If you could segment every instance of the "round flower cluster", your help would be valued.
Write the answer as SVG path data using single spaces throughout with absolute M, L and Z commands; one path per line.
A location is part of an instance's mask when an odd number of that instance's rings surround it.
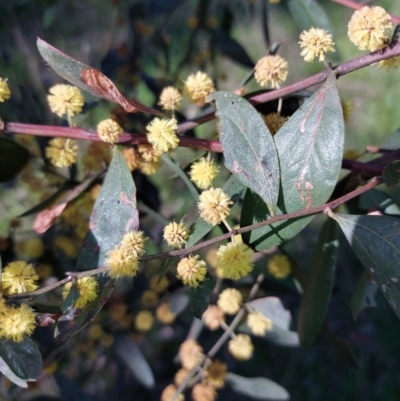
M 191 287 L 197 287 L 205 278 L 207 271 L 206 264 L 203 260 L 198 260 L 199 256 L 197 255 L 193 256 L 191 255 L 179 261 L 177 268 L 177 278 L 181 280 L 185 285 L 189 285 Z
M 98 286 L 98 281 L 92 276 L 80 278 L 74 283 L 67 283 L 64 287 L 63 294 L 63 299 L 66 299 L 73 285 L 79 291 L 79 295 L 78 299 L 74 302 L 74 308 L 81 309 L 89 303 L 97 298 Z

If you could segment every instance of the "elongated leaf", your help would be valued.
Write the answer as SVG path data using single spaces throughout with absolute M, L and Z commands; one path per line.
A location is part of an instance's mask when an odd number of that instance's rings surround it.
M 376 282 L 396 314 L 400 319 L 400 219 L 387 216 L 361 216 L 353 215 L 335 214 L 333 217 L 338 223 L 356 255 Z
M 17 376 L 10 368 L 4 360 L 0 357 L 0 372 L 6 377 L 13 383 L 20 387 L 24 388 L 28 388 L 28 384 L 27 380 L 22 379 Z
M 302 346 L 308 347 L 312 344 L 324 321 L 329 301 L 333 283 L 336 264 L 336 257 L 338 245 L 335 223 L 329 218 L 323 225 L 317 242 L 314 251 L 312 259 L 308 282 L 304 292 L 300 306 L 298 324 L 298 331 Z
M 38 37 L 37 44 L 39 52 L 48 65 L 59 75 L 66 80 L 78 87 L 90 93 L 95 96 L 105 99 L 118 104 L 127 112 L 132 113 L 140 111 L 146 113 L 160 115 L 164 115 L 160 111 L 147 107 L 137 102 L 127 98 L 121 94 L 111 80 L 99 71 L 87 65 L 76 60 L 50 45 Z
M 220 120 L 220 140 L 223 148 L 226 166 L 241 182 L 259 195 L 264 201 L 272 212 L 274 213 L 278 198 L 280 175 L 278 157 L 273 138 L 264 121 L 252 105 L 245 99 L 232 93 L 220 91 L 213 94 L 208 98 L 216 101 L 217 115 Z
M 138 214 L 136 206 L 136 188 L 130 171 L 122 154 L 116 149 L 99 195 L 94 206 L 90 221 L 89 231 L 84 240 L 82 248 L 78 256 L 77 271 L 89 270 L 106 265 L 107 254 L 118 245 L 125 234 L 130 231 L 137 231 L 139 226 Z M 56 340 L 62 341 L 74 334 L 87 324 L 91 322 L 106 302 L 113 289 L 115 280 L 110 279 L 107 273 L 102 273 L 95 276 L 99 283 L 98 297 L 77 313 L 66 315 L 64 319 L 60 319 L 56 332 Z
M 333 191 L 340 171 L 344 139 L 344 124 L 342 110 L 336 86 L 336 78 L 333 71 L 322 87 L 312 96 L 295 113 L 274 137 L 279 159 L 281 171 L 281 185 L 276 214 L 284 214 L 311 208 L 326 203 Z M 244 234 L 243 239 L 248 244 L 259 251 L 281 244 L 294 236 L 300 231 L 311 221 L 312 217 L 308 216 L 278 223 Z M 271 217 L 272 212 L 262 200 L 254 193 L 247 191 L 244 200 L 241 219 L 241 226 L 247 225 L 261 221 Z
M 288 6 L 293 18 L 293 19 L 300 30 L 307 30 L 313 27 L 323 28 L 333 34 L 332 28 L 327 15 L 324 10 L 319 4 L 316 0 L 288 0 Z
M 42 370 L 42 360 L 41 355 L 36 345 L 31 338 L 26 336 L 22 342 L 16 342 L 2 338 L 0 340 L 0 356 L 14 374 L 19 378 L 25 380 L 34 380 L 38 378 Z
M 216 279 L 208 273 L 207 274 L 204 281 L 196 287 L 190 287 L 190 297 L 191 307 L 193 314 L 196 318 L 201 319 L 203 314 L 208 307 L 210 300 L 210 296 L 215 287 L 216 283 Z
M 262 400 L 269 401 L 267 400 L 282 401 L 290 399 L 289 393 L 281 386 L 275 382 L 263 377 L 249 378 L 243 377 L 233 373 L 228 373 L 227 378 L 227 382 L 232 388 L 236 392 L 252 398 L 258 400 Z
M 18 143 L 14 141 L 4 138 L 0 138 L 0 182 L 5 182 L 15 177 L 23 168 L 29 160 L 30 155 L 28 151 L 22 146 Z
M 370 275 L 368 271 L 364 271 L 360 278 L 356 288 L 351 299 L 351 308 L 353 319 L 356 320 L 359 313 L 364 309 L 370 307 L 376 307 L 377 305 L 375 300 L 375 296 L 377 289 L 376 283 L 371 280 Z
M 388 196 L 377 189 L 373 188 L 360 196 L 360 200 L 359 205 L 360 208 L 366 210 L 377 209 L 383 213 L 389 215 L 395 215 L 400 216 L 400 208 L 394 203 L 393 199 L 389 198 Z
M 185 246 L 187 248 L 194 245 L 212 230 L 214 226 L 208 223 L 201 218 L 198 218 L 196 222 L 190 227 L 191 234 Z M 235 203 L 239 200 L 243 193 L 246 187 L 240 181 L 235 178 L 235 176 L 231 176 L 222 188 L 225 193 L 230 196 L 231 200 Z
M 165 154 L 163 154 L 162 157 L 163 162 L 169 166 L 183 181 L 187 187 L 189 191 L 195 200 L 198 201 L 199 197 L 199 194 L 196 188 L 190 180 L 188 176 L 187 175 L 178 164 Z
M 400 160 L 395 160 L 397 161 L 392 162 L 385 167 L 382 176 L 384 183 L 389 187 L 393 186 L 399 183 L 400 181 Z
M 137 380 L 144 386 L 148 388 L 152 388 L 155 382 L 153 374 L 151 369 L 148 363 L 144 357 L 141 351 L 134 341 L 126 336 L 118 335 L 114 341 L 116 352 L 130 370 Z
M 219 51 L 238 63 L 250 68 L 254 68 L 254 63 L 249 56 L 243 47 L 234 39 L 230 35 L 223 31 L 219 30 L 212 30 L 212 43 Z

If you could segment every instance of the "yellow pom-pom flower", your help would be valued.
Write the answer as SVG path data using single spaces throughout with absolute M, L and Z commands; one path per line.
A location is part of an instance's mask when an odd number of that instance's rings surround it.
M 8 85 L 7 80 L 0 77 L 0 102 L 4 102 L 6 100 L 10 99 L 11 93 L 11 92 Z
M 151 312 L 149 311 L 141 311 L 136 315 L 135 320 L 135 325 L 136 329 L 140 331 L 145 332 L 149 331 L 152 327 L 154 323 L 154 318 Z
M 170 324 L 175 320 L 176 316 L 175 314 L 171 312 L 170 308 L 168 303 L 164 302 L 159 305 L 159 306 L 156 311 L 156 314 L 157 320 L 163 324 Z
M 285 278 L 290 274 L 291 270 L 291 265 L 289 259 L 284 255 L 273 255 L 269 260 L 267 264 L 267 269 L 270 274 L 276 278 L 281 279 Z
M 84 98 L 81 92 L 77 87 L 69 85 L 61 84 L 57 84 L 49 89 L 50 95 L 47 96 L 47 98 L 51 111 L 61 117 L 64 115 L 71 117 L 81 112 L 84 104 Z
M 80 278 L 76 280 L 75 285 L 79 292 L 79 297 L 74 304 L 74 308 L 81 309 L 89 303 L 97 298 L 98 286 L 98 281 L 92 276 Z M 63 296 L 63 299 L 66 299 L 72 287 L 72 282 L 65 284 L 62 296 Z
M 229 351 L 235 359 L 240 360 L 246 360 L 250 359 L 253 353 L 253 345 L 250 336 L 243 334 L 238 334 L 236 337 L 229 341 L 228 346 Z
M 227 374 L 227 365 L 219 360 L 215 360 L 207 367 L 206 374 L 206 378 L 207 382 L 211 383 L 216 389 L 224 387 L 225 382 Z
M 164 229 L 163 239 L 172 247 L 181 248 L 186 242 L 189 237 L 189 230 L 187 226 L 183 223 L 170 222 Z
M 272 88 L 279 87 L 279 84 L 285 81 L 288 73 L 288 62 L 278 55 L 269 55 L 260 59 L 256 64 L 255 69 L 254 76 L 258 84 L 262 86 L 266 86 L 270 84 Z
M 300 54 L 306 62 L 311 62 L 318 57 L 320 62 L 325 60 L 325 53 L 331 52 L 335 51 L 334 47 L 334 43 L 332 40 L 332 35 L 328 34 L 326 30 L 313 27 L 307 31 L 304 30 L 300 35 L 299 46 L 303 49 Z
M 173 400 L 177 389 L 172 383 L 165 388 L 161 394 L 161 398 L 160 396 L 161 401 L 169 401 Z M 183 394 L 179 394 L 175 399 L 177 401 L 184 401 L 184 396 Z
M 212 160 L 208 160 L 207 158 L 202 158 L 191 165 L 191 169 L 189 173 L 191 181 L 199 188 L 203 190 L 209 188 L 212 184 L 212 182 L 219 172 L 220 170 L 219 166 Z
M 203 106 L 206 100 L 207 96 L 215 91 L 214 83 L 210 77 L 204 72 L 199 71 L 195 74 L 191 74 L 184 83 L 184 91 L 185 93 L 193 103 L 195 103 L 200 106 Z
M 110 269 L 108 273 L 110 277 L 116 279 L 124 277 L 135 277 L 139 270 L 139 259 L 132 254 L 129 250 L 125 248 L 117 245 L 114 249 L 109 252 L 106 262 L 106 264 Z
M 46 149 L 46 156 L 54 166 L 59 167 L 68 167 L 76 163 L 79 148 L 76 141 L 72 139 L 60 138 L 55 138 L 49 141 L 49 145 Z
M 253 257 L 254 253 L 253 250 L 243 243 L 237 243 L 231 242 L 220 247 L 217 253 L 217 266 L 218 274 L 224 278 L 235 280 L 237 280 L 245 276 L 251 272 L 253 268 Z
M 177 387 L 178 387 L 185 381 L 188 376 L 190 372 L 187 370 L 183 368 L 180 368 L 176 373 L 174 377 L 174 382 Z
M 352 42 L 361 50 L 366 50 L 375 51 L 382 47 L 384 43 L 389 41 L 389 37 L 387 31 L 392 28 L 390 15 L 381 7 L 377 6 L 370 7 L 366 6 L 354 12 L 348 25 L 348 36 L 351 42 Z
M 161 277 L 161 279 L 157 276 L 155 276 L 151 277 L 149 284 L 150 288 L 158 293 L 161 293 L 165 291 L 168 287 L 170 283 L 167 277 L 165 275 Z
M 111 119 L 107 119 L 102 121 L 98 124 L 96 129 L 99 136 L 102 141 L 110 143 L 115 143 L 121 134 L 122 134 L 123 130 L 119 124 L 113 120 Z
M 282 114 L 278 113 L 271 113 L 264 117 L 265 124 L 266 124 L 272 136 L 274 136 L 286 122 L 288 119 L 288 117 L 284 117 L 280 115 Z
M 128 147 L 123 150 L 122 154 L 127 164 L 130 171 L 134 171 L 134 170 L 138 169 L 141 163 L 141 159 L 140 155 L 137 150 L 133 147 Z
M 156 173 L 159 169 L 161 165 L 161 160 L 157 160 L 159 161 L 151 162 L 142 162 L 140 165 L 140 171 L 145 175 L 152 175 Z
M 177 268 L 177 278 L 181 280 L 185 285 L 189 285 L 191 287 L 197 287 L 205 278 L 207 271 L 206 264 L 203 260 L 198 260 L 199 256 L 197 255 L 191 255 L 179 261 Z
M 163 88 L 162 93 L 161 91 L 159 102 L 158 104 L 165 110 L 172 110 L 172 111 L 176 110 L 179 106 L 182 100 L 182 96 L 180 92 L 175 88 L 171 86 L 170 86 Z
M 146 308 L 152 308 L 156 306 L 158 302 L 159 297 L 157 292 L 153 290 L 147 290 L 142 293 L 140 298 L 142 305 Z
M 224 312 L 216 305 L 210 305 L 203 315 L 202 318 L 203 321 L 205 326 L 211 330 L 215 330 L 219 328 L 221 325 L 221 323 L 225 321 L 224 316 Z
M 261 313 L 257 311 L 255 311 L 250 313 L 247 317 L 247 324 L 254 335 L 260 336 L 264 336 L 267 332 L 272 330 L 273 326 L 272 320 L 268 318 Z
M 243 300 L 242 294 L 236 289 L 232 288 L 228 288 L 223 291 L 219 296 L 217 304 L 220 309 L 225 313 L 231 315 L 236 314 L 240 310 Z
M 193 401 L 214 401 L 216 398 L 217 394 L 215 389 L 210 383 L 204 382 L 200 382 L 195 385 L 192 390 L 191 396 L 192 396 Z
M 157 150 L 161 152 L 167 152 L 172 150 L 176 148 L 179 143 L 179 139 L 176 133 L 177 127 L 177 120 L 173 118 L 171 119 L 166 119 L 154 118 L 146 127 L 148 140 L 153 146 Z
M 120 244 L 121 248 L 125 248 L 129 252 L 136 258 L 140 257 L 144 252 L 144 246 L 147 239 L 142 231 L 130 231 L 124 235 L 122 239 Z
M 34 311 L 30 307 L 23 303 L 20 307 L 14 307 L 12 306 L 8 307 L 3 304 L 0 307 L 0 319 L 1 323 L 0 328 L 0 337 L 17 342 L 21 342 L 26 335 L 31 335 L 35 329 L 36 323 Z
M 188 370 L 191 370 L 203 360 L 203 350 L 201 346 L 194 340 L 185 340 L 181 345 L 179 349 L 179 354 L 181 363 L 184 368 Z
M 229 215 L 230 211 L 229 206 L 233 203 L 228 196 L 222 189 L 218 188 L 211 188 L 202 192 L 199 197 L 198 207 L 200 212 L 200 216 L 207 222 L 213 225 L 217 225 Z
M 4 269 L 2 273 L 1 280 L 1 286 L 3 294 L 6 295 L 29 292 L 33 291 L 39 287 L 36 282 L 39 278 L 39 276 L 36 272 L 32 264 L 28 264 L 24 261 L 16 261 L 8 264 Z

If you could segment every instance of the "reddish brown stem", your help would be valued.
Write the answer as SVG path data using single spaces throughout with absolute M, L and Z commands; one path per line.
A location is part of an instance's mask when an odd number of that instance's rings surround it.
M 354 9 L 359 9 L 365 6 L 365 4 L 363 4 L 350 0 L 330 0 L 335 3 L 340 4 L 349 8 Z M 393 23 L 397 24 L 400 23 L 400 17 L 395 16 L 391 15 L 391 19 Z

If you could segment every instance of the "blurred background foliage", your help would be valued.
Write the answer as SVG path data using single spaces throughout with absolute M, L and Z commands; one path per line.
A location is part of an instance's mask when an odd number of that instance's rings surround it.
M 46 103 L 47 88 L 63 80 L 45 66 L 36 48 L 36 38 L 40 37 L 67 54 L 101 71 L 114 81 L 123 94 L 154 107 L 161 89 L 170 83 L 180 88 L 187 75 L 198 70 L 206 71 L 214 80 L 219 90 L 236 90 L 251 71 L 252 66 L 274 44 L 281 44 L 278 51 L 289 63 L 288 84 L 320 71 L 322 65 L 305 63 L 299 54 L 298 35 L 311 22 L 295 11 L 290 0 L 273 5 L 264 0 L 149 0 L 145 1 L 125 0 L 15 0 L 0 2 L 0 76 L 7 77 L 12 93 L 11 100 L 0 105 L 0 116 L 5 121 L 57 125 L 61 121 L 51 113 Z M 144 273 L 132 282 L 121 282 L 94 323 L 61 345 L 55 345 L 51 327 L 38 329 L 34 338 L 40 345 L 44 360 L 44 375 L 26 391 L 15 387 L 2 377 L 0 391 L 4 399 L 27 400 L 157 400 L 163 388 L 170 383 L 177 368 L 174 359 L 192 321 L 187 294 L 181 291 L 174 276 L 169 274 L 169 288 L 152 288 L 151 277 L 160 271 L 162 264 L 156 261 L 145 266 Z M 223 348 L 217 356 L 227 362 L 229 371 L 249 377 L 267 377 L 279 383 L 289 391 L 292 400 L 398 400 L 400 396 L 400 355 L 398 351 L 400 323 L 380 293 L 375 296 L 379 307 L 364 309 L 354 321 L 350 311 L 351 298 L 363 269 L 342 237 L 336 277 L 327 317 L 328 325 L 310 349 L 277 346 L 258 338 L 254 339 L 256 351 L 248 362 L 237 362 Z M 48 140 L 44 138 L 17 138 L 34 155 L 27 171 L 18 180 L 1 188 L 0 248 L 4 265 L 18 254 L 25 254 L 36 263 L 43 283 L 64 277 L 64 272 L 73 269 L 80 238 L 73 229 L 54 227 L 41 237 L 45 250 L 34 255 L 27 250 L 27 242 L 32 240 L 32 218 L 14 219 L 57 189 L 65 179 L 80 180 L 83 173 L 72 169 L 60 175 L 40 160 Z M 346 130 L 346 147 L 361 152 L 366 145 L 379 145 L 399 127 L 397 91 L 398 70 L 384 71 L 372 66 L 340 78 L 338 85 L 342 99 L 355 101 L 355 108 Z M 194 199 L 185 194 L 186 188 L 169 167 L 164 164 L 160 173 L 149 178 L 135 172 L 141 218 L 141 227 L 152 240 L 146 253 L 160 252 L 163 218 L 194 220 Z M 335 64 L 362 55 L 347 39 L 347 27 L 352 11 L 328 1 L 320 1 L 329 25 L 337 50 L 331 61 Z M 134 318 L 144 306 L 143 293 L 153 289 L 156 301 L 175 299 L 179 313 L 172 324 L 157 323 L 149 333 L 142 333 L 134 328 Z M 128 115 L 106 101 L 99 101 L 85 94 L 87 102 L 81 125 L 92 128 L 102 119 L 111 115 L 123 122 L 126 131 L 143 133 L 149 118 L 140 114 Z M 322 218 L 317 218 L 310 226 L 283 247 L 304 273 L 308 272 L 312 251 Z M 293 314 L 295 328 L 300 297 L 291 278 L 280 281 L 268 275 L 260 290 L 260 296 L 278 296 Z M 126 350 L 118 345 L 121 333 L 133 340 L 142 354 L 148 362 L 132 368 L 122 356 Z M 70 227 L 87 220 L 93 200 L 87 193 L 73 204 L 68 216 Z M 202 153 L 180 148 L 173 156 L 184 167 Z M 215 123 L 207 123 L 189 134 L 204 138 L 216 137 Z M 222 333 L 206 331 L 199 339 L 206 350 L 212 347 Z M 375 2 L 394 15 L 400 15 L 400 4 L 388 0 Z M 219 394 L 219 399 L 246 400 L 226 387 Z M 199 113 L 196 107 L 186 104 L 183 119 L 193 117 Z M 148 385 L 145 367 L 148 363 L 154 375 L 154 387 Z M 255 271 L 264 270 L 268 255 L 260 255 Z M 46 303 L 60 304 L 60 295 L 56 293 L 45 297 Z M 222 186 L 228 175 L 224 170 L 217 184 Z M 213 250 L 203 252 L 212 265 Z M 259 89 L 254 82 L 245 86 L 248 91 Z M 250 287 L 244 281 L 241 288 L 245 293 Z M 236 205 L 233 212 L 237 219 L 239 214 Z

